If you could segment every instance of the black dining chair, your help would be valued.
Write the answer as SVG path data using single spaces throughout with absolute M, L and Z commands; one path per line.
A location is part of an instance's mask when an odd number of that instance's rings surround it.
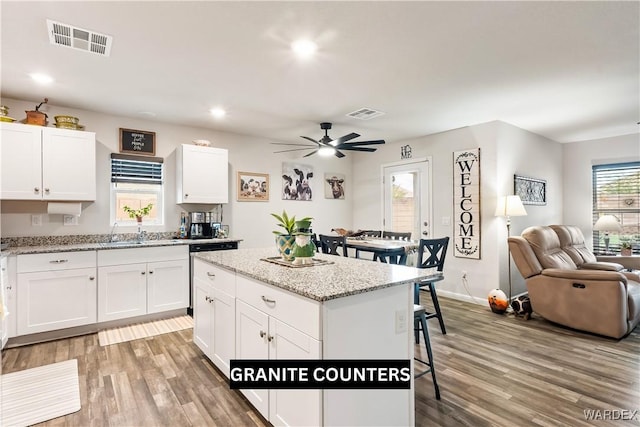
M 439 387 L 437 382 L 433 357 L 425 311 L 423 306 L 414 304 L 414 322 L 417 326 L 416 333 L 416 341 L 419 345 L 419 331 L 421 330 L 424 338 L 427 355 L 427 360 L 422 359 L 414 356 L 414 360 L 426 366 L 428 368 L 419 372 L 414 372 L 414 379 L 417 379 L 430 372 L 431 374 L 435 392 L 436 399 L 439 400 L 441 399 Z
M 436 268 L 439 273 L 443 271 L 446 254 L 449 241 L 449 237 L 435 239 L 421 239 L 418 247 L 417 268 Z M 446 334 L 446 330 L 437 296 L 435 282 L 424 281 L 415 283 L 414 298 L 414 304 L 420 304 L 419 291 L 429 292 L 433 303 L 434 309 L 434 313 L 425 312 L 426 319 L 437 318 L 439 322 L 442 334 Z M 418 332 L 416 332 L 416 342 L 418 342 Z
M 361 235 L 365 237 L 375 237 L 380 238 L 382 235 L 382 231 L 380 230 L 361 230 Z
M 392 239 L 397 240 L 402 240 L 407 241 L 411 240 L 411 232 L 401 232 L 383 231 L 382 234 L 382 238 Z
M 346 236 L 339 236 L 327 235 L 319 234 L 320 245 L 322 253 L 336 255 L 341 255 L 347 257 Z
M 320 250 L 320 241 L 319 241 L 316 233 L 313 233 L 311 237 L 312 242 L 313 242 L 316 247 L 316 252 L 319 252 Z

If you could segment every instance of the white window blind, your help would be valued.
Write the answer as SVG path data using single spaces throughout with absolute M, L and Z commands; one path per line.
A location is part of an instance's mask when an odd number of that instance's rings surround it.
M 134 183 L 163 184 L 163 159 L 156 157 L 141 158 L 138 156 L 131 156 L 115 153 L 111 153 L 111 182 L 118 183 Z
M 640 162 L 597 165 L 592 166 L 593 202 L 593 224 L 601 215 L 615 215 L 622 227 L 622 231 L 618 233 L 611 233 L 610 249 L 619 251 L 621 241 L 628 240 L 632 241 L 634 254 L 640 254 Z M 604 252 L 604 242 L 600 232 L 594 230 L 593 239 L 594 252 Z

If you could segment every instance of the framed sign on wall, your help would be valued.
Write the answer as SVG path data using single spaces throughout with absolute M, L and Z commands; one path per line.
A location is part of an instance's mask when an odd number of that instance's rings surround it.
M 546 205 L 547 201 L 547 197 L 546 190 L 547 184 L 545 180 L 515 175 L 514 176 L 514 194 L 520 196 L 523 204 L 528 205 Z
M 480 259 L 481 251 L 480 227 L 481 223 L 480 219 L 480 148 L 453 152 L 454 212 L 454 219 L 453 242 L 454 256 L 463 258 Z
M 119 145 L 121 153 L 139 154 L 140 155 L 155 156 L 155 139 L 156 135 L 155 132 L 119 128 Z

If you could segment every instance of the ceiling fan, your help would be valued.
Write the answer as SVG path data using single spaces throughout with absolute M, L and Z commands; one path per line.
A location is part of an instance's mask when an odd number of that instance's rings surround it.
M 324 122 L 320 124 L 321 129 L 325 131 L 325 135 L 317 141 L 312 138 L 305 136 L 300 136 L 316 145 L 305 144 L 283 143 L 272 143 L 275 145 L 299 146 L 304 148 L 299 148 L 277 151 L 275 153 L 305 150 L 314 150 L 302 157 L 307 157 L 317 153 L 323 156 L 329 156 L 334 155 L 339 158 L 346 156 L 340 150 L 344 150 L 368 152 L 374 152 L 377 148 L 364 147 L 362 146 L 384 144 L 384 140 L 359 141 L 355 142 L 346 142 L 361 136 L 356 133 L 350 133 L 334 140 L 328 136 L 328 130 L 332 128 L 332 123 Z

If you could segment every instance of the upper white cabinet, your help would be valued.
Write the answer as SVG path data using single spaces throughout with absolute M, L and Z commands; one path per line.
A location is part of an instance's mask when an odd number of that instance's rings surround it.
M 96 199 L 96 160 L 95 133 L 80 131 L 11 123 L 0 123 L 0 199 L 11 200 L 60 200 L 91 201 Z
M 228 179 L 228 150 L 217 148 L 183 144 L 177 150 L 176 180 L 177 196 L 177 203 L 200 203 L 209 204 L 228 203 L 229 186 Z

